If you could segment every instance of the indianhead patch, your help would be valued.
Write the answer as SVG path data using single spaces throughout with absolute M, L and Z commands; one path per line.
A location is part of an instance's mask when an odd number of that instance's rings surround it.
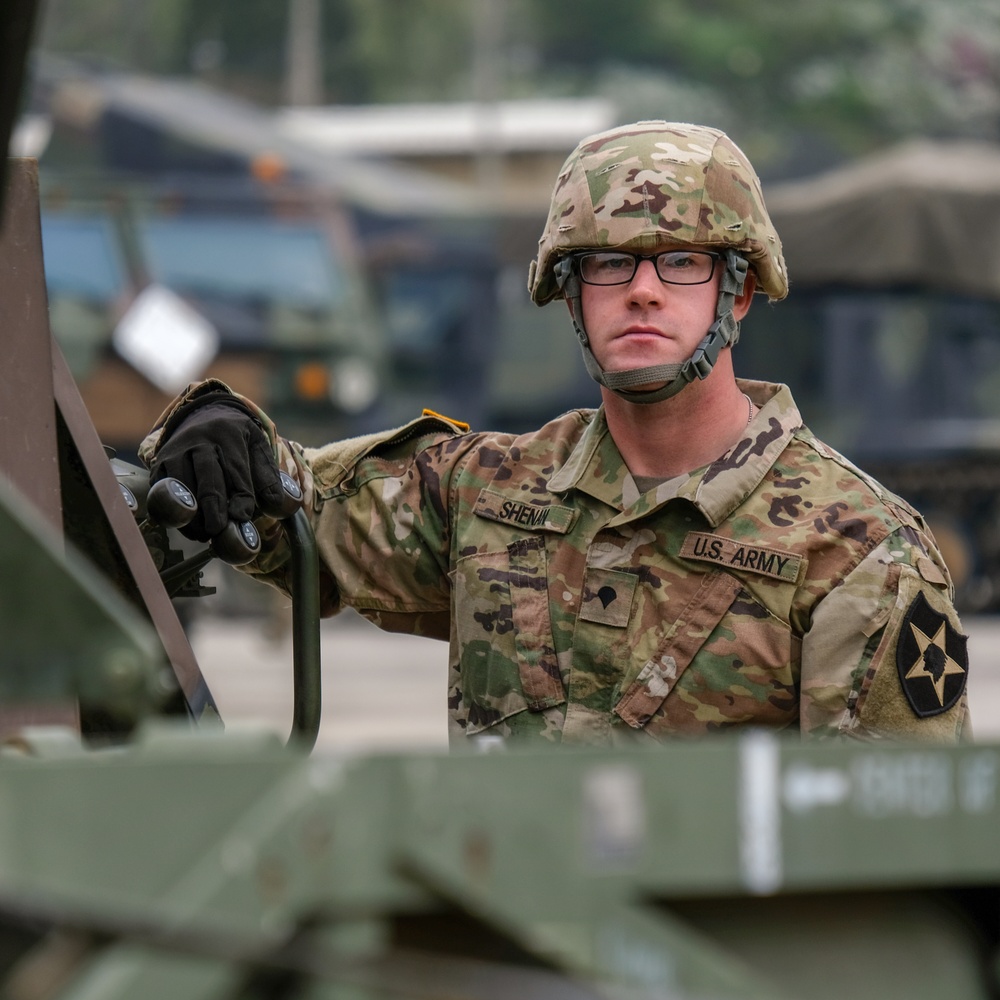
M 955 630 L 945 615 L 933 609 L 923 593 L 918 593 L 905 614 L 896 649 L 897 668 L 902 688 L 911 707 L 918 717 L 925 718 L 943 713 L 955 705 L 964 691 L 968 674 L 967 638 Z

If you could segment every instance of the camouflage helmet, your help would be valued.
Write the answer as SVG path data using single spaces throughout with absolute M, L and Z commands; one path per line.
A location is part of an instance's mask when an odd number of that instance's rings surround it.
M 557 259 L 574 250 L 598 247 L 641 250 L 669 241 L 685 246 L 734 251 L 747 259 L 756 274 L 758 286 L 773 302 L 787 295 L 787 278 L 779 239 L 768 216 L 757 174 L 741 150 L 723 132 L 709 127 L 661 121 L 644 121 L 608 130 L 583 140 L 567 159 L 557 179 L 536 260 L 531 263 L 528 285 L 532 300 L 541 305 L 563 295 L 553 271 Z

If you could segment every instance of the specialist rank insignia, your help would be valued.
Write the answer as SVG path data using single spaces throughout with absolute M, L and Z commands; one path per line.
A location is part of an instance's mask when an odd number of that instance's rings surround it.
M 957 703 L 965 688 L 968 672 L 967 638 L 953 628 L 946 616 L 932 608 L 922 592 L 913 601 L 906 613 L 897 644 L 896 659 L 899 678 L 906 697 L 916 715 L 923 718 L 941 714 Z

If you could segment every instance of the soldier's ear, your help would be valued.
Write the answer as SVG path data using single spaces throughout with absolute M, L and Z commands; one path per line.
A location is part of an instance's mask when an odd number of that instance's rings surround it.
M 738 321 L 742 320 L 749 310 L 754 295 L 756 290 L 756 274 L 750 269 L 745 278 L 743 290 L 740 294 L 734 298 L 732 311 L 735 319 Z

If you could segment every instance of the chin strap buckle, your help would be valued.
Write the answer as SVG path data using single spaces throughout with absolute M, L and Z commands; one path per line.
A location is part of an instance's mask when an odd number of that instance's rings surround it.
M 709 375 L 715 364 L 721 349 L 726 341 L 719 331 L 723 320 L 717 320 L 710 328 L 708 333 L 695 350 L 683 367 L 681 375 L 688 383 L 696 378 L 703 379 Z

